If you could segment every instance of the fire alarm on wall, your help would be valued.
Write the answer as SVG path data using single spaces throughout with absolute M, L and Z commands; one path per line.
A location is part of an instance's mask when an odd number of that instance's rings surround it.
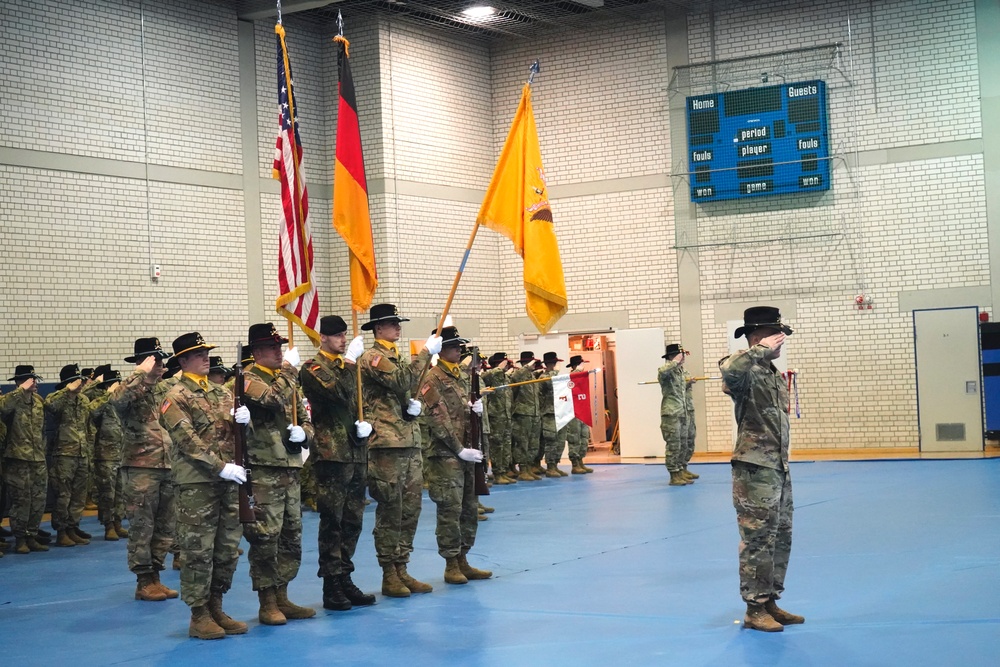
M 151 267 L 151 276 L 153 280 L 159 279 L 161 275 L 161 266 L 157 264 L 153 264 Z

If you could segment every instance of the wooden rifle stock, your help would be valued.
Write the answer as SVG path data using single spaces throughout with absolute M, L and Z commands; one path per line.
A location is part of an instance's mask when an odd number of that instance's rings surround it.
M 482 416 L 470 410 L 469 426 L 467 432 L 467 446 L 481 451 L 484 457 L 483 461 L 475 464 L 475 492 L 477 496 L 490 495 L 486 474 L 486 470 L 488 463 L 486 459 L 487 454 L 482 445 Z M 470 364 L 470 376 L 471 392 L 470 401 L 474 403 L 481 398 L 479 372 L 478 368 L 479 360 L 478 347 L 472 347 L 472 360 Z
M 234 423 L 234 461 L 245 469 L 246 482 L 239 486 L 239 518 L 241 523 L 253 523 L 257 521 L 254 510 L 255 502 L 252 488 L 251 475 L 246 444 L 245 424 Z M 241 362 L 242 354 L 242 345 L 237 345 L 237 362 L 234 367 L 234 410 L 244 405 L 244 382 L 243 367 Z

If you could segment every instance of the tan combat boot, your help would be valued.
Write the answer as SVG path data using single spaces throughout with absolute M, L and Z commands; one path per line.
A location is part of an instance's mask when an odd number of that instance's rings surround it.
M 530 472 L 526 466 L 524 466 L 518 475 L 516 479 L 518 481 L 535 481 L 540 478 L 538 478 Z
M 782 625 L 786 625 L 801 624 L 805 622 L 804 616 L 793 614 L 778 607 L 775 601 L 772 599 L 765 603 L 764 607 L 771 617 Z
M 582 462 L 578 459 L 572 459 L 571 462 L 572 463 L 571 472 L 573 474 L 586 474 L 586 471 L 582 465 Z
M 316 613 L 315 609 L 300 606 L 293 603 L 288 599 L 287 592 L 287 584 L 277 586 L 275 596 L 277 607 L 286 618 L 292 620 L 299 620 L 314 617 Z
M 469 580 L 482 580 L 492 578 L 492 571 L 482 570 L 473 567 L 468 563 L 466 554 L 459 555 L 458 562 L 459 568 L 462 574 Z
M 683 472 L 686 477 L 691 480 L 695 480 L 700 478 L 700 475 L 692 472 L 686 466 L 683 468 Z
M 27 536 L 25 539 L 28 547 L 30 551 L 35 552 L 44 552 L 49 551 L 49 546 L 41 543 L 31 536 Z
M 116 531 L 112 522 L 108 522 L 105 526 L 104 540 L 109 541 L 117 541 L 120 539 Z
M 135 599 L 145 601 L 163 601 L 167 599 L 166 593 L 157 586 L 153 574 L 137 574 L 137 585 L 135 593 Z
M 444 573 L 444 579 L 447 584 L 467 584 L 469 580 L 462 572 L 458 557 L 450 557 L 446 559 L 446 567 Z
M 504 474 L 497 474 L 494 479 L 494 483 L 498 485 L 507 485 L 515 483 Z
M 77 542 L 70 537 L 65 530 L 58 530 L 56 538 L 56 546 L 63 547 L 73 547 L 77 545 Z
M 554 464 L 546 464 L 545 477 L 552 478 L 559 478 L 563 476 L 558 469 L 558 466 Z
M 179 597 L 178 591 L 169 588 L 160 582 L 160 576 L 158 571 L 155 571 L 152 575 L 154 584 L 160 591 L 164 593 L 167 599 L 175 599 Z
M 27 554 L 31 551 L 27 544 L 25 537 L 21 536 L 16 537 L 15 544 L 14 553 L 21 554 Z
M 113 522 L 115 532 L 121 539 L 128 538 L 129 533 L 122 525 L 121 521 L 120 519 Z
M 247 624 L 236 620 L 227 615 L 222 608 L 222 594 L 212 592 L 207 608 L 213 621 L 222 628 L 225 634 L 230 635 L 245 634 L 248 630 Z
M 282 625 L 286 624 L 287 620 L 283 613 L 278 609 L 276 601 L 276 589 L 272 587 L 258 590 L 259 606 L 260 604 L 258 618 L 260 623 L 266 625 Z
M 398 573 L 394 564 L 387 564 L 382 566 L 383 570 L 382 594 L 386 596 L 399 598 L 410 597 L 411 591 L 407 587 L 400 579 Z
M 585 465 L 581 458 L 580 463 L 580 467 L 583 468 L 584 472 L 588 474 L 594 472 L 594 469 L 591 468 Z
M 782 632 L 784 628 L 768 613 L 763 604 L 747 603 L 747 610 L 742 627 L 767 632 Z
M 433 588 L 431 585 L 417 580 L 407 573 L 407 563 L 397 563 L 396 568 L 400 581 L 413 593 L 427 593 L 432 592 Z
M 86 545 L 90 544 L 90 539 L 81 534 L 78 529 L 74 527 L 70 527 L 65 530 L 65 535 L 79 545 Z
M 686 479 L 681 471 L 670 471 L 670 479 L 669 486 L 679 486 L 688 485 L 692 483 L 690 480 Z
M 197 606 L 191 608 L 191 620 L 189 626 L 189 637 L 207 640 L 218 639 L 223 638 L 226 634 L 223 628 L 216 623 L 211 616 L 207 606 Z

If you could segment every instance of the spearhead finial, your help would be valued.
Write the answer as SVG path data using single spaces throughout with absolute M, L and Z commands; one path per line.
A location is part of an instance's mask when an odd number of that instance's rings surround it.
M 343 36 L 343 20 L 341 11 L 338 8 L 337 24 L 338 32 L 338 36 Z
M 532 64 L 529 69 L 530 74 L 529 75 L 528 84 L 533 83 L 534 76 L 540 72 L 540 68 L 539 61 L 535 60 Z

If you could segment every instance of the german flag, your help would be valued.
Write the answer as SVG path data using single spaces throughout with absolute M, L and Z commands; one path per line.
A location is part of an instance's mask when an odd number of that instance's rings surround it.
M 346 243 L 350 252 L 351 305 L 355 313 L 369 310 L 378 282 L 375 259 L 367 188 L 354 85 L 349 63 L 349 42 L 341 35 L 333 39 L 338 45 L 339 96 L 333 195 L 333 226 Z

